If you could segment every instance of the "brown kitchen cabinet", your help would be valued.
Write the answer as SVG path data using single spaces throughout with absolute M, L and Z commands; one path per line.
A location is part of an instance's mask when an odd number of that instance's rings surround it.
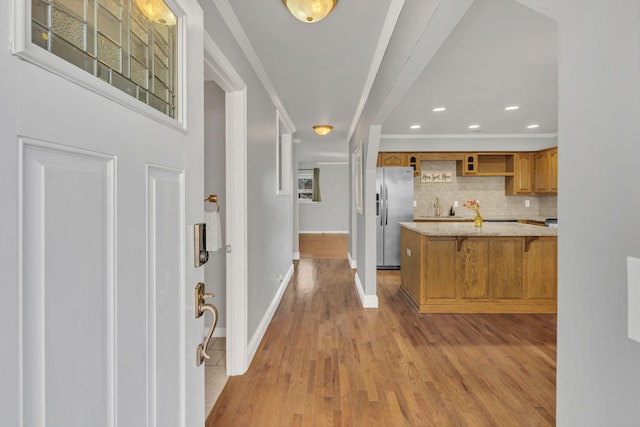
M 401 291 L 412 305 L 421 313 L 503 313 L 523 312 L 540 313 L 557 312 L 557 236 L 469 236 L 425 235 L 401 226 Z
M 409 166 L 408 159 L 408 154 L 404 152 L 382 152 L 378 154 L 378 159 L 377 166 L 380 167 L 404 167 Z
M 533 194 L 533 177 L 534 157 L 533 153 L 527 152 L 520 153 L 514 153 L 513 158 L 513 165 L 514 175 L 505 177 L 505 195 L 524 195 Z
M 468 176 L 514 176 L 514 153 L 494 153 L 488 152 L 486 153 L 465 153 L 461 162 L 457 162 L 457 175 Z
M 538 194 L 557 194 L 558 190 L 558 154 L 557 147 L 540 151 L 535 153 L 534 193 Z
M 420 176 L 421 168 L 421 155 L 418 153 L 408 153 L 407 155 L 408 161 L 408 165 L 413 168 L 414 172 L 414 176 Z
M 555 304 L 557 300 L 557 238 L 542 236 L 535 239 L 529 238 L 527 251 L 523 259 L 523 290 L 525 293 L 525 297 L 531 300 L 545 301 L 550 301 Z

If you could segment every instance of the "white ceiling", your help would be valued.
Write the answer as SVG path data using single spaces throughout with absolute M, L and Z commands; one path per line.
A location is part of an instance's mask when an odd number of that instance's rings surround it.
M 382 134 L 397 135 L 472 134 L 468 124 L 480 124 L 480 134 L 508 134 L 553 133 L 557 130 L 557 30 L 555 21 L 513 0 L 476 0 L 404 96 L 382 124 Z M 333 12 L 322 21 L 312 24 L 302 23 L 289 14 L 280 0 L 228 0 L 274 89 L 275 93 L 296 128 L 294 138 L 299 139 L 298 158 L 302 161 L 336 161 L 348 159 L 348 137 L 359 114 L 361 103 L 367 96 L 366 82 L 372 66 L 377 67 L 374 56 L 392 0 L 340 0 Z M 325 123 L 333 125 L 335 130 L 326 137 L 315 136 L 311 126 Z M 431 112 L 435 106 L 445 106 L 447 111 L 439 113 Z M 519 110 L 507 112 L 504 108 L 509 105 L 520 105 Z M 411 124 L 420 124 L 422 129 L 408 129 Z M 526 129 L 532 123 L 540 124 L 537 129 Z

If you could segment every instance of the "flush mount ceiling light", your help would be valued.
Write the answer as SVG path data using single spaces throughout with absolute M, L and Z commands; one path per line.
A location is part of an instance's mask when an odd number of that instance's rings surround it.
M 306 23 L 314 23 L 319 21 L 326 17 L 333 9 L 339 0 L 282 0 L 282 2 L 295 18 Z
M 475 129 L 479 129 L 480 127 L 480 125 L 476 124 L 471 124 L 473 125 L 469 125 L 468 128 L 472 130 Z
M 321 135 L 319 136 L 324 136 L 331 132 L 333 128 L 333 126 L 329 125 L 314 125 L 313 128 L 316 134 Z
M 518 110 L 519 108 L 519 106 L 515 105 L 511 105 L 513 106 L 509 106 L 505 107 L 505 110 L 508 111 Z
M 539 124 L 531 124 L 526 127 L 529 129 L 534 129 L 539 127 Z
M 137 6 L 147 19 L 153 22 L 159 23 L 159 24 L 171 26 L 176 25 L 177 21 L 176 16 L 162 0 L 134 0 Z
M 413 124 L 415 125 L 412 125 L 411 124 L 410 129 L 420 129 L 421 127 L 421 125 L 417 124 Z
M 437 107 L 432 109 L 433 112 L 441 112 L 446 110 L 446 108 L 444 107 Z

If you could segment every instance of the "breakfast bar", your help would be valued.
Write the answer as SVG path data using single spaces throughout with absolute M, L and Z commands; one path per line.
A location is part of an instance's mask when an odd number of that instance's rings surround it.
M 401 291 L 415 308 L 424 313 L 502 313 L 517 312 L 542 313 L 557 312 L 557 228 L 551 228 L 512 222 L 504 223 L 484 223 L 482 227 L 476 227 L 471 222 L 401 222 Z

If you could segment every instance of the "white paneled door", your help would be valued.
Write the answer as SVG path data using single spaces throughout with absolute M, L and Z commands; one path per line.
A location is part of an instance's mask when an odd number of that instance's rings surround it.
M 193 287 L 203 279 L 202 269 L 194 267 L 193 224 L 201 221 L 203 209 L 202 58 L 202 15 L 196 1 L 180 0 L 184 45 L 181 49 L 180 84 L 181 107 L 180 123 L 165 120 L 149 107 L 133 108 L 127 95 L 110 86 L 90 83 L 72 64 L 53 63 L 58 69 L 73 68 L 64 78 L 45 64 L 35 64 L 9 52 L 9 33 L 5 32 L 0 55 L 0 100 L 0 186 L 2 239 L 0 245 L 0 336 L 3 342 L 0 351 L 0 425 L 30 427 L 107 427 L 202 426 L 204 422 L 204 367 L 196 367 L 196 346 L 202 340 L 203 320 L 193 318 Z M 0 13 L 0 28 L 12 28 L 11 17 Z M 0 0 L 1 9 L 9 11 L 9 0 Z M 18 32 L 22 25 L 20 13 L 16 13 Z

